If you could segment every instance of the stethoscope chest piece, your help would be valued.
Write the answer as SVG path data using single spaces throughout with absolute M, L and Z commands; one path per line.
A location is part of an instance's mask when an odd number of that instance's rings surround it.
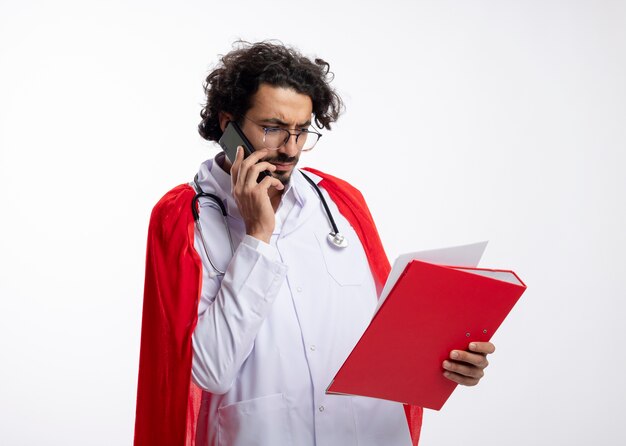
M 333 247 L 340 248 L 346 248 L 348 245 L 348 240 L 342 235 L 337 232 L 338 233 L 332 233 L 332 232 L 328 234 L 327 238 L 329 242 Z
M 303 176 L 310 185 L 311 185 L 318 195 L 323 206 L 332 229 L 332 231 L 328 234 L 327 239 L 331 245 L 335 248 L 346 248 L 348 245 L 348 240 L 344 236 L 340 234 L 331 212 L 319 188 L 315 182 L 307 176 L 304 172 L 300 171 Z

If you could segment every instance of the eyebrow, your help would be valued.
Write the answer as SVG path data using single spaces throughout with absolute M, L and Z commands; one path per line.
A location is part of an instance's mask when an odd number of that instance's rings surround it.
M 264 119 L 260 120 L 260 122 L 270 124 L 274 124 L 285 127 L 289 126 L 289 124 L 277 118 L 267 118 L 269 119 Z M 303 123 L 299 123 L 294 126 L 296 127 L 307 127 L 311 125 L 311 120 L 309 119 Z

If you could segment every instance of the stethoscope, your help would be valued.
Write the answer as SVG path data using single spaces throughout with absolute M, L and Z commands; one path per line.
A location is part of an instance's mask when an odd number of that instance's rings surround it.
M 234 246 L 229 225 L 227 219 L 228 216 L 225 204 L 217 195 L 203 191 L 199 183 L 197 173 L 194 179 L 194 186 L 197 193 L 192 200 L 191 205 L 193 217 L 199 233 L 204 252 L 211 266 L 218 275 L 224 275 L 226 272 L 219 269 L 212 260 L 204 237 L 198 209 L 198 201 L 202 198 L 206 198 L 211 200 L 218 205 L 221 212 L 228 237 L 232 255 L 234 255 Z M 320 199 L 325 211 L 331 227 L 331 232 L 327 235 L 327 239 L 332 246 L 338 248 L 345 248 L 349 245 L 345 236 L 341 235 L 326 201 L 316 183 L 301 171 L 299 171 L 316 192 Z

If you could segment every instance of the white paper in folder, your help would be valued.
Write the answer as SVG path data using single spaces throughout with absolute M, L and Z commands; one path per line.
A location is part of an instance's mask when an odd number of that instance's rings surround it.
M 402 254 L 395 260 L 391 271 L 380 296 L 375 312 L 377 312 L 400 276 L 410 261 L 414 260 L 418 260 L 440 265 L 444 265 L 464 267 L 477 267 L 480 260 L 486 248 L 488 241 L 484 241 L 471 244 L 428 250 Z

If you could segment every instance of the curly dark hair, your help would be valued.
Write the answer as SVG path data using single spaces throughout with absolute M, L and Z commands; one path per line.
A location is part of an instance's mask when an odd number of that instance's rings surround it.
M 216 141 L 223 135 L 219 123 L 218 112 L 226 112 L 232 114 L 236 120 L 241 119 L 250 107 L 251 99 L 263 82 L 273 86 L 290 88 L 311 98 L 315 123 L 320 128 L 330 129 L 332 123 L 337 120 L 344 107 L 342 99 L 329 84 L 334 77 L 327 62 L 318 58 L 313 61 L 299 53 L 296 49 L 287 47 L 281 43 L 265 41 L 254 43 L 236 41 L 232 51 L 222 57 L 216 68 L 208 74 L 204 84 L 206 103 L 200 114 L 202 119 L 198 127 L 199 133 L 204 139 Z

